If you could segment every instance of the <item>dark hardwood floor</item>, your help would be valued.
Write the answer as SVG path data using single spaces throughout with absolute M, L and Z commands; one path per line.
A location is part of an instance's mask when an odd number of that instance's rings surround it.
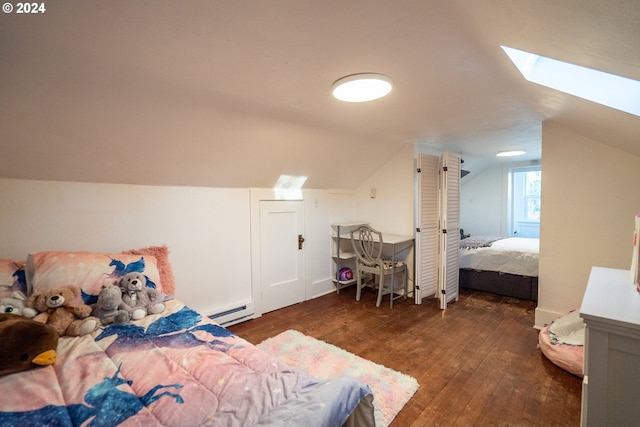
M 335 345 L 367 359 L 412 376 L 418 380 L 420 388 L 395 419 L 391 426 L 578 426 L 580 422 L 581 379 L 556 367 L 537 348 L 537 330 L 533 329 L 535 303 L 474 291 L 462 290 L 459 300 L 442 312 L 433 299 L 416 306 L 410 299 L 402 300 L 390 310 L 386 297 L 381 308 L 376 308 L 374 291 L 364 291 L 361 301 L 355 301 L 355 288 L 348 288 L 341 291 L 275 311 L 228 328 L 254 344 L 288 329 L 293 329 Z

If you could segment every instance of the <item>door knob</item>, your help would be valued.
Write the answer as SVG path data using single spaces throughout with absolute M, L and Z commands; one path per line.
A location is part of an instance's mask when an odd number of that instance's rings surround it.
M 298 249 L 301 250 L 302 250 L 302 245 L 305 240 L 302 235 L 298 235 Z

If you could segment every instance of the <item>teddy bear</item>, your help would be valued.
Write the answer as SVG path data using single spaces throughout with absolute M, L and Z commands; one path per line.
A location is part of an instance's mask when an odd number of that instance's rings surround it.
M 29 305 L 39 312 L 33 319 L 34 320 L 52 326 L 60 336 L 78 336 L 85 335 L 97 329 L 100 323 L 100 319 L 90 316 L 91 311 L 91 307 L 85 304 L 75 302 L 80 294 L 80 290 L 75 286 L 69 285 L 60 287 L 34 292 L 29 299 Z
M 29 318 L 33 318 L 38 314 L 36 310 L 32 308 L 27 306 L 28 301 L 26 296 L 23 292 L 15 290 L 8 296 L 0 298 L 0 313 L 7 313 L 19 315 Z
M 140 273 L 132 272 L 123 275 L 117 283 L 121 290 L 123 303 L 121 307 L 130 313 L 131 319 L 138 320 L 149 314 L 154 314 L 161 313 L 166 308 L 162 300 L 162 296 L 154 289 L 146 287 L 146 279 L 144 275 Z
M 92 310 L 91 315 L 100 319 L 103 326 L 113 323 L 118 325 L 127 323 L 130 319 L 130 315 L 128 311 L 121 309 L 122 302 L 122 292 L 119 286 L 111 285 L 104 285 L 101 289 L 98 296 L 97 302 L 91 305 Z

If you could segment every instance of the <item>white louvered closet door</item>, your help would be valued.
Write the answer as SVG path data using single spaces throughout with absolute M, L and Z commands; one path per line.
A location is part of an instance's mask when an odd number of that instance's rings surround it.
M 441 309 L 446 309 L 448 303 L 454 300 L 458 301 L 459 293 L 459 266 L 460 214 L 460 168 L 461 160 L 459 155 L 451 153 L 443 153 L 441 160 L 441 210 L 440 214 L 441 220 L 440 246 L 441 250 L 439 266 L 440 271 L 438 284 Z
M 417 157 L 416 174 L 416 229 L 415 238 L 416 266 L 415 289 L 414 296 L 416 304 L 421 304 L 423 298 L 436 295 L 438 284 L 438 248 L 439 242 L 438 238 L 439 232 L 439 190 L 438 180 L 440 164 L 440 157 L 422 154 Z
M 420 304 L 423 298 L 434 296 L 440 299 L 440 308 L 445 309 L 448 303 L 459 298 L 459 219 L 460 215 L 459 200 L 460 168 L 460 156 L 452 153 L 445 153 L 440 157 L 424 154 L 419 155 L 417 159 L 416 198 L 416 258 L 415 303 Z

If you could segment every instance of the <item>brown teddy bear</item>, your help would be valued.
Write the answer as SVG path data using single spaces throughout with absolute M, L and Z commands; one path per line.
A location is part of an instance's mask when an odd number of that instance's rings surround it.
M 97 329 L 100 324 L 100 320 L 95 317 L 90 317 L 91 311 L 91 307 L 85 304 L 79 304 L 75 302 L 80 292 L 77 287 L 70 285 L 33 293 L 29 299 L 29 305 L 37 310 L 40 313 L 34 317 L 33 320 L 52 326 L 60 336 L 79 336 L 87 334 Z

